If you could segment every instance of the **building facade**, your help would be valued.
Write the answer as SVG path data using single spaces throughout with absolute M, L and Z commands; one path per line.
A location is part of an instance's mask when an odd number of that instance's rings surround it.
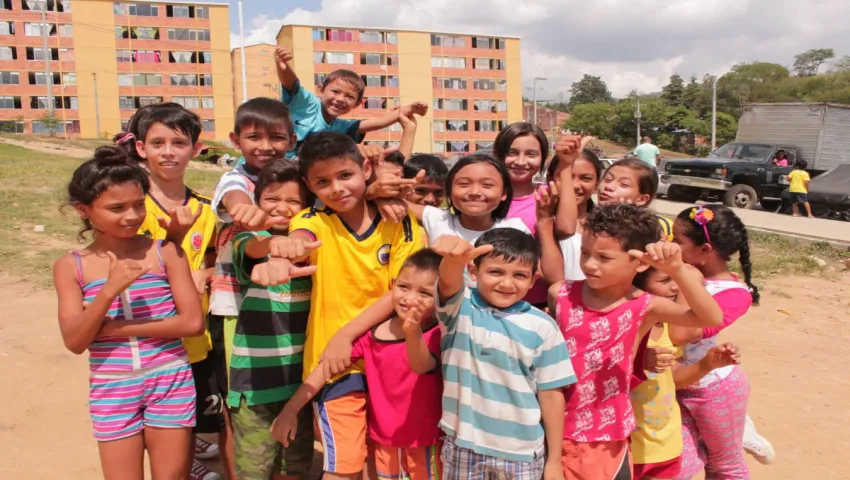
M 556 133 L 562 129 L 564 122 L 570 118 L 570 113 L 562 112 L 539 104 L 536 106 L 537 126 L 547 132 L 547 134 Z M 535 115 L 535 105 L 532 103 L 525 103 L 523 107 L 524 117 L 526 122 L 534 123 Z
M 163 101 L 177 102 L 196 112 L 202 119 L 205 139 L 225 139 L 233 126 L 233 96 L 228 4 L 201 2 L 158 2 L 143 0 L 116 2 L 108 0 L 0 0 L 0 129 L 23 133 L 49 133 L 41 119 L 49 112 L 49 90 L 53 95 L 54 116 L 59 121 L 56 134 L 89 138 L 113 135 L 123 129 L 138 107 Z M 49 57 L 50 76 L 46 75 L 46 62 Z M 45 35 L 48 47 L 44 48 Z
M 234 110 L 246 100 L 257 97 L 280 98 L 280 85 L 277 76 L 273 56 L 276 46 L 271 44 L 258 44 L 245 47 L 245 58 L 247 86 L 247 98 L 243 93 L 241 68 L 242 64 L 240 47 L 233 49 L 231 53 L 231 60 L 233 67 L 233 84 Z
M 520 68 L 520 39 L 515 37 L 499 37 L 423 31 L 317 26 L 284 25 L 278 33 L 277 44 L 291 48 L 294 54 L 293 67 L 305 87 L 313 91 L 322 83 L 327 74 L 337 69 L 350 69 L 361 75 L 367 86 L 362 104 L 348 115 L 353 118 L 369 118 L 383 115 L 387 109 L 421 100 L 430 106 L 428 115 L 419 121 L 414 151 L 456 154 L 491 148 L 496 135 L 507 124 L 523 119 L 522 90 Z M 397 124 L 385 130 L 369 133 L 365 141 L 388 145 L 397 143 L 401 137 L 401 128 Z

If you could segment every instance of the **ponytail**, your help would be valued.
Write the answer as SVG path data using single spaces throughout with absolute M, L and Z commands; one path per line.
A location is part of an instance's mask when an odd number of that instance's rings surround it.
M 759 306 L 760 301 L 760 294 L 758 289 L 752 282 L 752 266 L 750 256 L 750 250 L 748 238 L 745 227 L 742 243 L 739 248 L 739 260 L 745 283 L 748 287 L 752 298 L 753 305 Z

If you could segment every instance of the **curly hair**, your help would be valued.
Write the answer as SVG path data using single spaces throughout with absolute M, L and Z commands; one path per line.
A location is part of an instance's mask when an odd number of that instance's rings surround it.
M 587 221 L 584 227 L 585 233 L 596 236 L 605 235 L 619 241 L 624 251 L 637 250 L 643 251 L 647 245 L 657 242 L 661 235 L 661 227 L 655 214 L 649 209 L 629 204 L 611 204 L 598 206 L 588 213 Z
M 721 258 L 729 262 L 734 254 L 738 252 L 739 260 L 745 283 L 749 288 L 754 305 L 758 305 L 760 298 L 759 290 L 752 282 L 752 263 L 747 229 L 739 217 L 729 208 L 722 205 L 706 205 L 702 207 L 713 212 L 713 218 L 705 225 L 709 238 L 706 238 L 705 230 L 690 217 L 692 209 L 682 210 L 675 221 L 684 227 L 683 234 L 696 245 L 701 246 L 708 242 Z

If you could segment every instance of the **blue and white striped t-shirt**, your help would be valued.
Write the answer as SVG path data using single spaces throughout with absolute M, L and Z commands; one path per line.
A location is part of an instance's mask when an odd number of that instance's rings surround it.
M 544 454 L 544 433 L 537 391 L 561 388 L 577 382 L 562 333 L 552 318 L 523 300 L 506 309 L 491 308 L 474 288 L 465 288 L 436 309 L 438 317 L 446 332 L 441 343 L 441 356 L 444 384 L 441 427 L 447 434 L 456 438 L 456 445 L 483 454 L 515 461 L 530 462 Z

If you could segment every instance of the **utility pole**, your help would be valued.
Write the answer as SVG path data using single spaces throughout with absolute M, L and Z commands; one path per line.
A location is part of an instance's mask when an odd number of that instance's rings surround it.
M 636 146 L 640 146 L 641 142 L 641 128 L 640 124 L 642 116 L 640 108 L 640 98 L 641 97 L 637 96 L 637 104 L 635 113 L 635 117 L 637 122 L 637 141 Z
M 48 111 L 52 117 L 54 113 L 54 102 L 52 88 L 52 75 L 50 66 L 50 62 L 52 58 L 51 51 L 48 45 L 48 37 L 49 29 L 46 20 L 46 11 L 47 5 L 45 1 L 44 8 L 41 12 L 41 30 L 43 42 L 43 46 L 45 57 L 45 72 L 47 91 Z
M 97 81 L 96 72 L 91 73 L 93 77 L 94 95 L 95 115 L 96 123 L 97 137 L 100 138 L 101 134 L 101 130 L 99 114 L 98 91 L 98 86 Z
M 538 118 L 537 95 L 537 81 L 545 81 L 548 79 L 541 77 L 535 77 L 533 81 L 533 91 L 534 89 L 533 96 L 533 125 L 537 125 Z
M 711 144 L 711 148 L 713 152 L 716 148 L 716 128 L 717 94 L 717 82 L 718 78 L 716 75 L 712 77 L 712 125 Z
M 243 7 L 243 0 L 238 0 L 238 7 L 239 30 L 240 42 L 241 69 L 242 85 L 242 94 L 243 96 L 242 103 L 247 102 L 247 81 L 246 62 L 245 47 L 244 30 Z

